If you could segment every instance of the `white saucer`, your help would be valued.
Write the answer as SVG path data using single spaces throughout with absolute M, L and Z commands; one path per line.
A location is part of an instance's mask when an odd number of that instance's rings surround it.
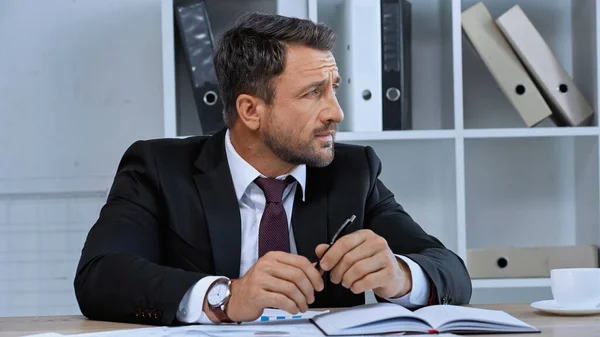
M 545 312 L 562 315 L 578 316 L 581 315 L 589 315 L 600 314 L 600 307 L 590 308 L 568 308 L 563 306 L 559 306 L 555 300 L 545 300 L 531 303 L 531 307 Z

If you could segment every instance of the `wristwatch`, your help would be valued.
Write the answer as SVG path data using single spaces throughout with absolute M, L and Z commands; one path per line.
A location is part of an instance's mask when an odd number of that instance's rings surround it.
M 207 302 L 210 310 L 217 318 L 220 322 L 229 323 L 234 322 L 225 314 L 226 307 L 231 296 L 230 285 L 231 287 L 231 280 L 223 277 L 216 280 L 211 284 L 207 293 Z

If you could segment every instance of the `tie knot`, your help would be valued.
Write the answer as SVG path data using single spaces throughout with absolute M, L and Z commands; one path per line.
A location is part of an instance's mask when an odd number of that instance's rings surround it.
M 295 179 L 291 176 L 289 176 L 284 180 L 280 180 L 273 178 L 265 178 L 259 177 L 255 179 L 255 183 L 262 189 L 266 199 L 267 203 L 281 203 L 283 193 L 288 184 L 289 184 Z

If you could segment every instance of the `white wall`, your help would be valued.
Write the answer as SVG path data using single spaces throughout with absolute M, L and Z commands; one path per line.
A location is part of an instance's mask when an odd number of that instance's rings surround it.
M 162 94 L 160 0 L 1 0 L 0 5 L 0 316 L 47 314 L 79 314 L 72 288 L 72 282 L 80 250 L 88 230 L 97 216 L 123 151 L 136 139 L 161 137 L 163 129 Z

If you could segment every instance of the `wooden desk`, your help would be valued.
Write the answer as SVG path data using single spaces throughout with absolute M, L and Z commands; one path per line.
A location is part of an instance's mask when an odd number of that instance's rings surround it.
M 502 336 L 539 337 L 553 336 L 551 337 L 583 336 L 587 337 L 600 336 L 600 315 L 576 317 L 558 316 L 537 312 L 526 304 L 512 304 L 510 305 L 477 305 L 473 307 L 502 310 L 542 330 L 542 334 L 507 334 Z M 34 317 L 0 318 L 0 337 L 8 337 L 28 335 L 47 332 L 56 332 L 64 334 L 69 334 L 115 330 L 147 327 L 147 326 L 128 324 L 94 321 L 88 320 L 81 316 L 48 316 L 46 317 Z

